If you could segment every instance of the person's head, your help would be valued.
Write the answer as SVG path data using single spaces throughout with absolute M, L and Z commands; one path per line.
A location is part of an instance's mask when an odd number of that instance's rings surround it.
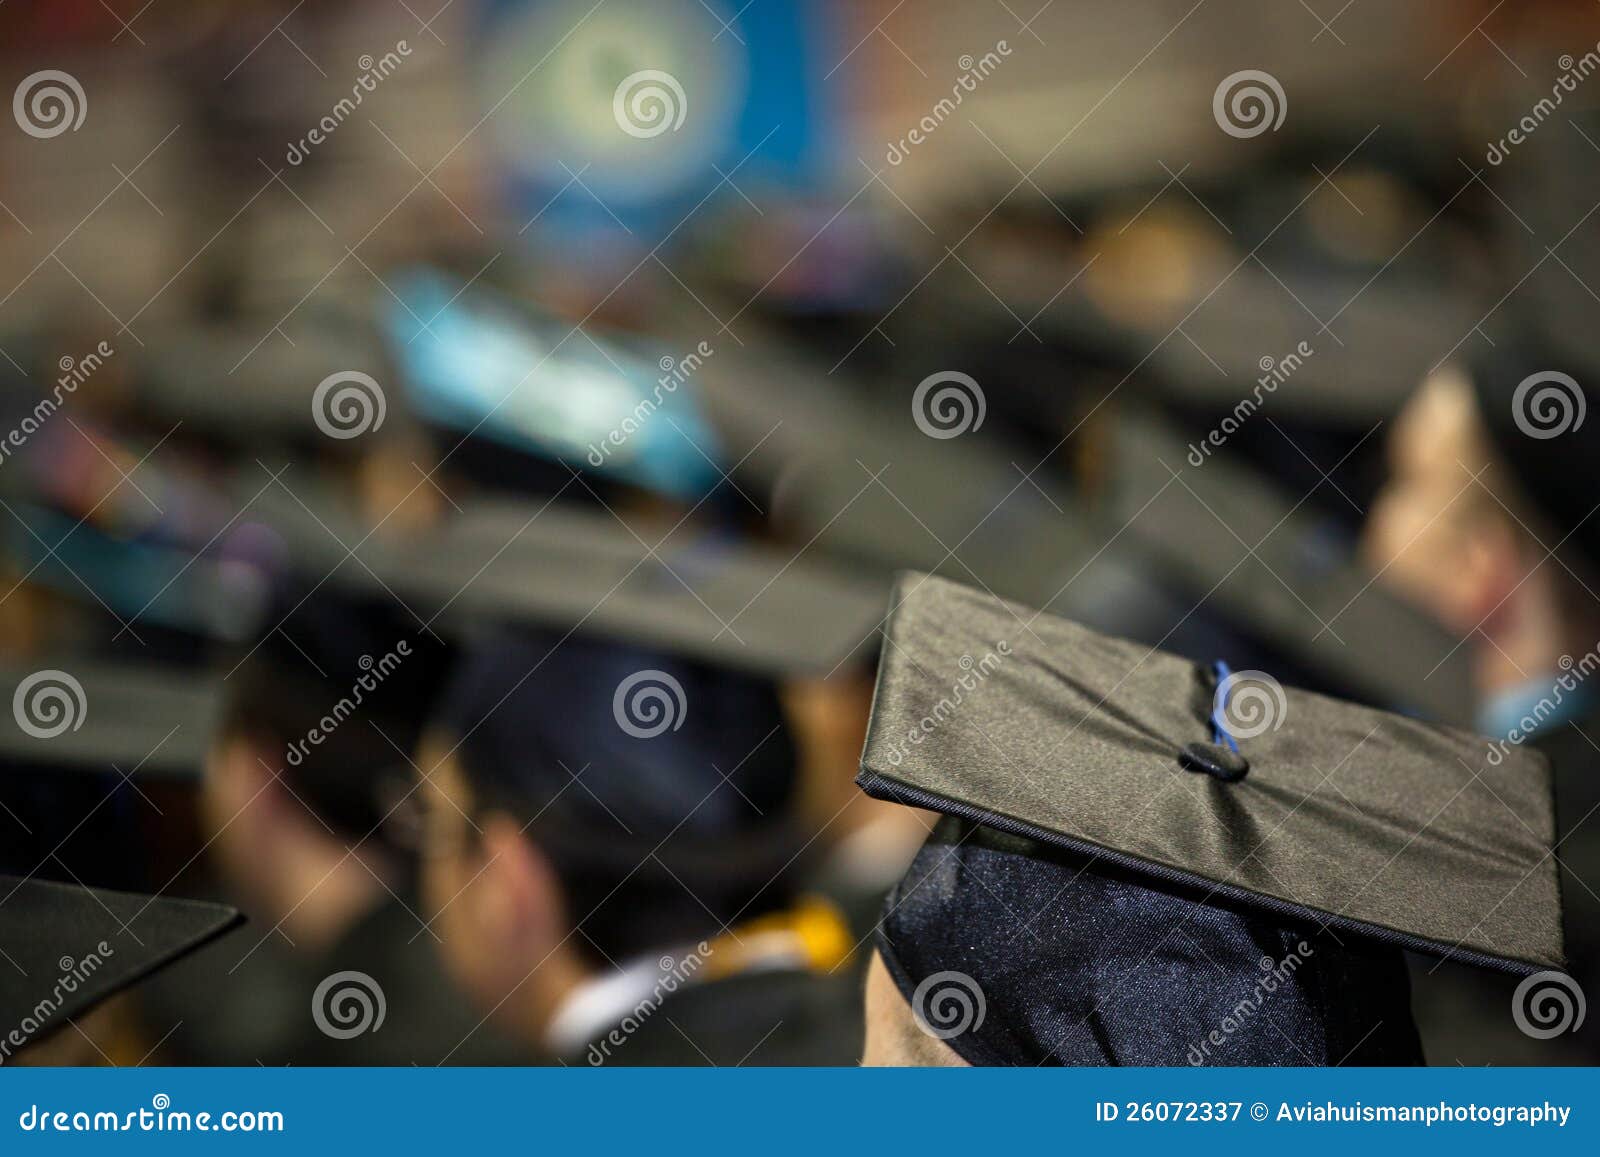
M 794 753 L 770 682 L 588 637 L 512 633 L 467 650 L 445 696 L 439 726 L 421 754 L 426 814 L 424 897 L 446 964 L 470 995 L 524 1034 L 539 1040 L 560 996 L 587 975 L 698 943 L 788 902 L 795 842 L 786 821 L 796 780 Z
M 411 629 L 399 607 L 284 582 L 275 593 L 261 636 L 229 673 L 221 721 L 207 761 L 202 805 L 208 845 L 232 887 L 258 918 L 287 922 L 293 940 L 311 947 L 339 933 L 353 918 L 414 877 L 414 840 L 406 825 L 415 813 L 401 805 L 412 782 L 411 759 L 444 666 L 444 646 Z
M 1484 696 L 1552 669 L 1562 654 L 1588 651 L 1600 635 L 1600 607 L 1590 592 L 1596 589 L 1594 545 L 1600 526 L 1587 519 L 1600 477 L 1600 445 L 1590 449 L 1598 423 L 1574 421 L 1587 407 L 1586 389 L 1550 377 L 1521 388 L 1541 368 L 1525 356 L 1441 368 L 1422 383 L 1397 419 L 1389 436 L 1389 476 L 1370 512 L 1364 532 L 1363 553 L 1383 578 L 1473 645 L 1479 690 Z
M 873 1065 L 1302 1065 L 1418 1063 L 1422 1056 L 1409 1012 L 1409 987 L 1402 954 L 1276 917 L 1238 912 L 1190 889 L 1157 889 L 1104 861 L 1063 853 L 977 825 L 945 818 L 887 902 L 867 980 L 865 1063 Z

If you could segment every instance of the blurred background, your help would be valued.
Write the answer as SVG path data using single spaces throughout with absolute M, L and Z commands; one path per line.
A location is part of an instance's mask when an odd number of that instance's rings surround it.
M 595 1063 L 594 1040 L 705 944 L 710 973 L 680 978 L 617 1050 L 654 1063 L 850 1062 L 859 1052 L 859 970 L 880 899 L 927 831 L 923 818 L 861 799 L 853 786 L 894 573 L 936 572 L 1037 610 L 1205 660 L 1550 750 L 1556 771 L 1575 969 L 1589 962 L 1600 876 L 1584 879 L 1600 765 L 1580 678 L 1531 729 L 1518 720 L 1596 658 L 1596 459 L 1548 436 L 1582 429 L 1599 296 L 1600 9 L 1585 3 L 924 0 L 801 3 L 782 0 L 12 1 L 0 10 L 11 118 L 0 126 L 0 661 L 17 725 L 0 746 L 0 868 L 15 876 L 234 904 L 248 925 L 39 1046 L 46 1058 L 96 1063 Z M 1431 1061 L 1447 1064 L 1592 1062 L 1593 1043 L 1517 1031 L 1507 981 L 1419 963 L 1415 999 Z M 344 974 L 358 975 L 381 1028 L 312 1013 Z M 1540 406 L 1511 450 L 1496 396 L 1536 374 Z

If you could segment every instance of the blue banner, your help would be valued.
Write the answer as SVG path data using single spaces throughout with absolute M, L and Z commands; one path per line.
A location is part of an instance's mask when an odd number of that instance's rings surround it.
M 1346 1154 L 1352 1144 L 1394 1146 L 1449 1145 L 1451 1156 L 1478 1151 L 1592 1151 L 1600 1133 L 1595 1069 L 1453 1069 L 1410 1070 L 764 1070 L 181 1069 L 10 1070 L 0 1073 L 0 1153 L 25 1153 L 102 1146 L 120 1151 L 170 1151 L 174 1145 L 230 1143 L 311 1152 L 395 1146 L 397 1153 L 505 1144 L 517 1152 L 703 1153 L 745 1146 L 764 1153 L 861 1151 L 877 1142 L 896 1154 L 943 1153 L 1036 1143 L 1060 1153 L 1077 1143 L 1114 1147 L 1118 1155 L 1224 1143 L 1232 1150 Z

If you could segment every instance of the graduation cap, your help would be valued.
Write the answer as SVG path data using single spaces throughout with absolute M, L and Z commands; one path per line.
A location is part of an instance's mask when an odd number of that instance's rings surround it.
M 361 448 L 363 440 L 350 433 L 381 430 L 390 417 L 391 393 L 383 389 L 384 355 L 370 324 L 330 310 L 308 318 L 290 345 L 276 334 L 270 318 L 171 323 L 149 334 L 136 368 L 141 410 L 182 421 L 187 432 L 202 432 L 229 445 L 271 443 L 332 451 Z
M 28 1043 L 60 1029 L 111 996 L 194 951 L 242 923 L 243 917 L 234 909 L 210 903 L 106 890 L 0 875 L 0 1049 L 0 1057 L 9 1058 Z
M 600 333 L 597 327 L 578 327 L 538 312 L 532 305 L 431 267 L 400 270 L 393 294 L 379 299 L 381 328 L 413 411 L 436 437 L 452 471 L 496 488 L 548 494 L 568 483 L 574 470 L 693 502 L 720 483 L 720 445 L 699 404 L 696 371 L 710 346 L 675 351 L 640 335 Z
M 910 376 L 899 390 L 875 389 L 835 372 L 748 320 L 738 326 L 743 346 L 722 346 L 701 372 L 706 407 L 743 484 L 768 497 L 770 518 L 822 551 L 890 571 L 907 567 L 936 570 L 1019 597 L 1048 597 L 1099 546 L 1083 520 L 1076 515 L 1073 494 L 1046 470 L 1029 473 L 1038 456 L 997 436 L 979 367 L 955 367 L 922 380 Z
M 927 978 L 958 971 L 987 995 L 984 1023 L 948 1043 L 969 1060 L 988 1062 L 1179 1063 L 1194 1043 L 1224 1037 L 1196 1063 L 1387 1063 L 1416 1058 L 1399 948 L 1521 974 L 1561 967 L 1563 952 L 1548 764 L 1526 748 L 1493 752 L 1482 738 L 1279 685 L 1265 672 L 1230 672 L 1101 635 L 936 577 L 906 575 L 897 589 L 859 783 L 867 793 L 948 816 L 888 905 L 880 930 L 879 952 L 915 1011 L 927 1016 Z M 1264 1017 L 1228 1030 L 1220 1021 L 1248 997 Z
M 167 669 L 150 664 L 108 663 L 77 654 L 53 654 L 26 665 L 0 663 L 0 700 L 10 705 L 10 714 L 0 717 L 0 769 L 54 770 L 108 773 L 143 778 L 198 779 L 219 713 L 222 682 L 214 677 Z
M 1395 597 L 1352 558 L 1352 546 L 1308 505 L 1285 494 L 1274 483 L 1236 458 L 1185 442 L 1172 427 L 1151 413 L 1130 409 L 1120 414 L 1114 447 L 1116 481 L 1106 520 L 1134 549 L 1155 560 L 1164 573 L 1286 656 L 1356 692 L 1454 724 L 1471 721 L 1473 696 L 1469 665 L 1454 638 L 1421 612 Z
M 87 522 L 31 502 L 14 503 L 11 517 L 0 531 L 0 541 L 17 559 L 29 580 L 97 611 L 101 609 L 121 623 L 149 624 L 198 639 L 238 639 L 252 628 L 262 612 L 262 581 L 255 566 L 227 556 L 224 549 L 198 555 L 189 547 L 109 533 Z
M 502 623 L 599 633 L 734 668 L 777 675 L 824 674 L 868 654 L 880 620 L 884 583 L 855 569 L 818 559 L 812 553 L 742 541 L 688 520 L 669 528 L 626 525 L 608 510 L 550 502 L 481 501 L 464 505 L 438 527 L 413 534 L 376 533 L 292 475 L 281 489 L 263 492 L 254 503 L 255 513 L 284 536 L 297 569 L 367 594 L 398 598 L 413 629 L 469 633 Z

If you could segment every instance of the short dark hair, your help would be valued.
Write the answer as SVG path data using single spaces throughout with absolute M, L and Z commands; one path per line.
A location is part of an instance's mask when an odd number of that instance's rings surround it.
M 765 680 L 603 639 L 517 631 L 468 650 L 443 698 L 443 728 L 460 743 L 457 755 L 482 810 L 500 809 L 517 818 L 556 869 L 579 938 L 592 958 L 616 960 L 716 935 L 731 923 L 784 906 L 791 898 L 801 842 L 793 835 L 789 809 L 797 778 L 797 762 L 774 684 Z M 626 731 L 613 710 L 619 686 L 643 673 L 677 686 L 682 716 L 655 736 Z

